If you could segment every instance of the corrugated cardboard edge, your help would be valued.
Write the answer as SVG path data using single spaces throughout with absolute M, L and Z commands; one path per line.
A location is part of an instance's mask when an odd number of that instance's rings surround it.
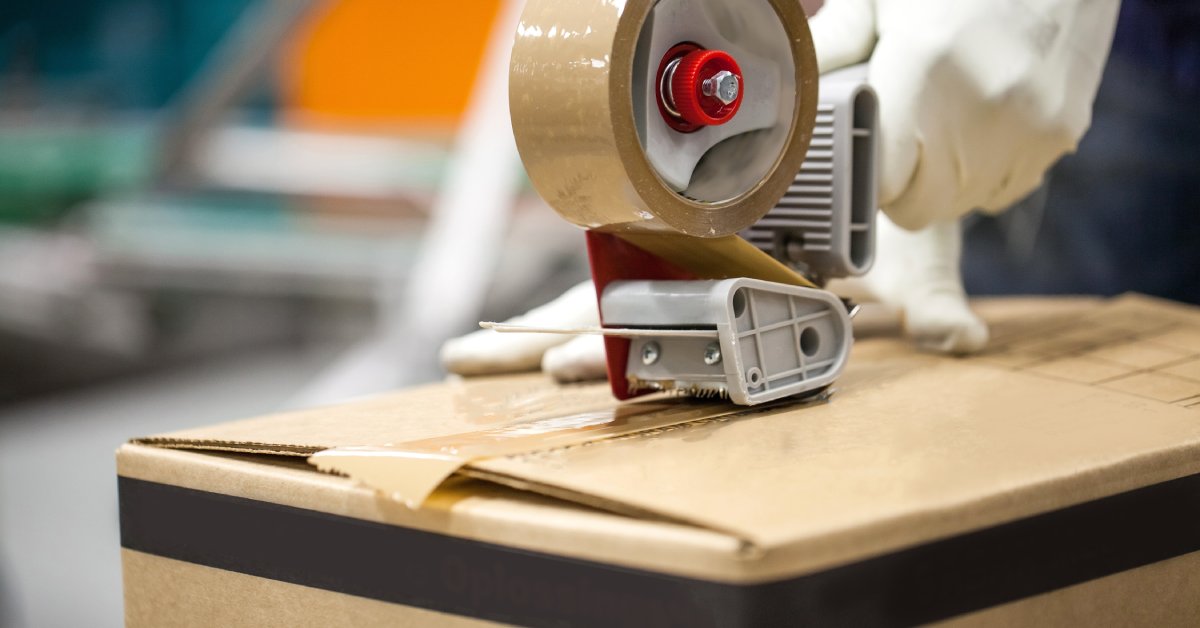
M 227 441 L 217 440 L 196 440 L 162 437 L 132 438 L 130 444 L 181 450 L 191 450 L 298 457 L 306 458 L 329 447 L 300 446 L 275 443 Z

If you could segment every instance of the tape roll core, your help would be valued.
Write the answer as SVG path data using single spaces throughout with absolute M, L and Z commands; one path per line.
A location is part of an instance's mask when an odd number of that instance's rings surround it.
M 545 200 L 568 221 L 583 227 L 621 233 L 679 234 L 705 238 L 725 237 L 749 227 L 774 207 L 792 182 L 807 152 L 816 114 L 817 72 L 811 37 L 801 5 L 794 0 L 757 0 L 772 8 L 788 40 L 796 89 L 788 128 L 779 155 L 751 187 L 727 200 L 704 202 L 689 198 L 665 182 L 648 158 L 639 133 L 633 106 L 643 87 L 634 85 L 634 64 L 658 64 L 660 60 L 639 58 L 639 37 L 658 0 L 529 0 L 521 19 L 510 65 L 510 104 L 515 140 L 532 183 Z M 738 10 L 748 0 L 726 0 L 730 10 Z

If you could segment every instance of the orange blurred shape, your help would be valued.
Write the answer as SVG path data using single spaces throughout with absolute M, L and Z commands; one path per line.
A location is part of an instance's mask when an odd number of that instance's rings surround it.
M 410 128 L 428 124 L 444 129 L 456 124 L 467 104 L 472 85 L 502 0 L 468 0 L 461 2 L 422 2 L 414 0 L 336 0 L 317 10 L 291 43 L 282 68 L 283 99 L 293 120 L 357 127 Z

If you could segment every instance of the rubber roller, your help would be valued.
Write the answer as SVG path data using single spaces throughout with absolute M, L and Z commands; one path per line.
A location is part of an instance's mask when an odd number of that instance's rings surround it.
M 511 54 L 510 105 L 515 139 L 530 178 L 542 197 L 569 222 L 590 229 L 615 233 L 639 243 L 638 235 L 677 235 L 714 240 L 740 232 L 766 214 L 787 191 L 806 155 L 818 103 L 816 65 L 806 18 L 797 0 L 528 0 Z

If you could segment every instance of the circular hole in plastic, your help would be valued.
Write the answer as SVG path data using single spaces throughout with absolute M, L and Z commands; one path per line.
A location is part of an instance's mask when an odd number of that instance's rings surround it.
M 746 373 L 746 378 L 748 385 L 752 388 L 757 388 L 761 386 L 763 382 L 763 376 L 761 370 L 756 367 L 749 368 Z
M 657 362 L 661 355 L 661 349 L 658 343 L 654 342 L 650 342 L 642 346 L 641 357 L 643 364 L 648 366 Z
M 711 366 L 719 364 L 722 360 L 722 357 L 719 343 L 710 343 L 705 349 L 703 360 L 705 364 Z
M 800 346 L 803 353 L 808 357 L 814 357 L 820 349 L 820 335 L 814 327 L 807 327 L 801 332 L 800 339 Z
M 744 289 L 739 289 L 734 293 L 732 301 L 733 311 L 735 318 L 740 318 L 745 312 L 747 305 L 747 298 Z

